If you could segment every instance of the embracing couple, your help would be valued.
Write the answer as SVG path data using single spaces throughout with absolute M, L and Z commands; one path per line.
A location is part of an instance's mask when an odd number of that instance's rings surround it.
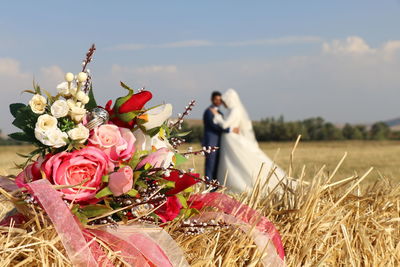
M 286 175 L 284 171 L 275 164 L 259 147 L 254 134 L 252 123 L 245 108 L 242 103 L 238 94 L 234 89 L 229 89 L 223 94 L 217 92 L 213 92 L 211 98 L 212 105 L 206 109 L 203 116 L 204 130 L 203 147 L 216 146 L 220 148 L 217 152 L 206 155 L 205 174 L 209 179 L 217 179 L 231 191 L 238 193 L 251 190 L 257 184 L 258 178 L 261 185 L 267 187 L 270 191 L 277 186 L 281 180 L 286 179 Z M 228 113 L 225 117 L 220 109 L 222 105 L 227 109 Z

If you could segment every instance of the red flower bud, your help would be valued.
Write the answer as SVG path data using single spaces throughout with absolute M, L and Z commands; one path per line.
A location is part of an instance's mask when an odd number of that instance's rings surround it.
M 129 91 L 128 95 L 121 97 L 117 99 L 113 108 L 111 108 L 112 102 L 111 100 L 107 102 L 105 109 L 109 112 L 110 116 L 110 121 L 120 127 L 132 128 L 136 122 L 135 120 L 137 116 L 143 108 L 146 103 L 152 98 L 151 92 L 147 91 L 142 91 L 133 95 L 133 90 L 128 89 Z

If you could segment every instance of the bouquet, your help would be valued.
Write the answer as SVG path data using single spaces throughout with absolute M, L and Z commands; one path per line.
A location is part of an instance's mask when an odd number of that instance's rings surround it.
M 201 234 L 205 231 L 241 224 L 249 225 L 241 227 L 261 240 L 258 245 L 269 248 L 268 262 L 283 263 L 283 250 L 278 233 L 271 223 L 255 211 L 220 192 L 209 193 L 221 186 L 215 181 L 210 181 L 191 170 L 179 168 L 190 156 L 214 153 L 217 147 L 204 147 L 200 150 L 180 152 L 179 147 L 188 133 L 181 131 L 183 120 L 193 108 L 195 101 L 190 102 L 176 120 L 171 120 L 173 106 L 167 103 L 147 108 L 147 104 L 152 98 L 152 93 L 144 88 L 136 91 L 124 83 L 119 83 L 128 93 L 124 96 L 109 101 L 103 106 L 96 103 L 90 72 L 87 68 L 96 49 L 94 44 L 86 54 L 81 71 L 75 75 L 69 72 L 65 74 L 65 81 L 56 86 L 58 92 L 54 95 L 35 84 L 33 90 L 25 90 L 32 95 L 28 104 L 16 103 L 9 106 L 14 119 L 13 123 L 20 131 L 9 135 L 16 140 L 28 142 L 37 148 L 30 153 L 22 156 L 26 158 L 25 162 L 17 167 L 23 169 L 14 179 L 2 178 L 0 192 L 13 202 L 19 212 L 7 218 L 2 224 L 12 221 L 18 224 L 30 218 L 33 213 L 44 212 L 54 225 L 73 264 L 79 266 L 113 265 L 106 255 L 102 242 L 108 244 L 108 249 L 121 252 L 121 258 L 125 263 L 142 266 L 188 266 L 182 250 L 162 228 L 173 220 L 182 223 L 179 229 L 189 235 Z M 256 226 L 256 231 L 251 231 L 251 225 Z

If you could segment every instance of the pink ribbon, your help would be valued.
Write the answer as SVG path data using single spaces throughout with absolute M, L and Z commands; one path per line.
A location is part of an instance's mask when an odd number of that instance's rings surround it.
M 94 241 L 87 242 L 83 234 L 80 226 L 71 212 L 60 196 L 59 192 L 52 188 L 50 183 L 45 179 L 41 179 L 28 184 L 30 190 L 42 206 L 48 215 L 60 237 L 60 238 L 73 265 L 78 266 L 86 266 L 90 267 L 94 266 L 98 266 L 96 261 L 90 249 L 89 243 Z
M 192 205 L 199 209 L 203 207 L 213 207 L 218 209 L 222 211 L 226 214 L 233 216 L 234 218 L 251 226 L 255 226 L 258 231 L 262 234 L 266 235 L 272 242 L 275 247 L 277 253 L 282 260 L 284 260 L 284 250 L 280 235 L 274 225 L 267 218 L 263 217 L 260 213 L 246 205 L 241 203 L 226 195 L 221 193 L 213 192 L 215 193 L 201 194 L 196 194 L 191 196 L 189 202 L 192 202 Z
M 2 176 L 0 176 L 0 187 L 9 192 L 16 190 L 19 188 L 15 183 L 16 182 L 6 177 Z
M 119 251 L 123 261 L 133 266 L 142 266 L 146 267 L 155 266 L 165 267 L 180 266 L 189 266 L 182 252 L 176 243 L 165 231 L 158 227 L 154 226 L 140 225 L 122 225 L 115 228 L 107 227 L 101 227 L 98 229 L 82 229 L 80 224 L 73 215 L 60 196 L 59 192 L 52 188 L 51 184 L 46 179 L 41 179 L 27 185 L 32 194 L 35 196 L 50 218 L 56 229 L 71 261 L 76 266 L 113 266 L 95 239 L 100 239 L 108 246 L 115 251 Z

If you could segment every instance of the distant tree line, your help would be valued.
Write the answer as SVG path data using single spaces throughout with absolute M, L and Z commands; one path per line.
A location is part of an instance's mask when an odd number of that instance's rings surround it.
M 24 145 L 24 143 L 22 142 L 16 141 L 8 137 L 3 136 L 2 131 L 1 129 L 0 132 L 0 146 L 17 145 Z
M 283 116 L 276 118 L 266 118 L 259 121 L 253 122 L 254 130 L 256 137 L 258 141 L 294 141 L 300 133 L 302 136 L 302 141 L 318 141 L 341 140 L 400 140 L 400 131 L 392 131 L 388 125 L 383 122 L 378 122 L 368 127 L 364 125 L 356 125 L 346 124 L 341 128 L 329 122 L 326 122 L 323 118 L 319 117 L 296 121 L 285 121 Z M 184 137 L 186 141 L 190 143 L 201 142 L 203 135 L 203 125 L 190 125 L 184 122 L 182 126 L 184 131 L 191 131 L 188 135 Z M 23 145 L 24 143 L 13 140 L 7 137 L 2 137 L 0 129 L 0 146 L 9 145 Z
M 302 135 L 302 140 L 305 141 L 354 140 L 400 140 L 400 131 L 392 131 L 388 125 L 383 122 L 377 122 L 370 126 L 345 124 L 343 127 L 339 127 L 332 123 L 324 120 L 323 118 L 319 117 L 296 121 L 285 121 L 282 115 L 280 118 L 266 118 L 253 123 L 255 135 L 258 141 L 292 141 L 296 139 L 299 134 Z M 184 123 L 183 128 L 191 133 L 185 137 L 187 142 L 199 142 L 202 140 L 203 132 L 203 125 L 196 125 L 190 126 Z

